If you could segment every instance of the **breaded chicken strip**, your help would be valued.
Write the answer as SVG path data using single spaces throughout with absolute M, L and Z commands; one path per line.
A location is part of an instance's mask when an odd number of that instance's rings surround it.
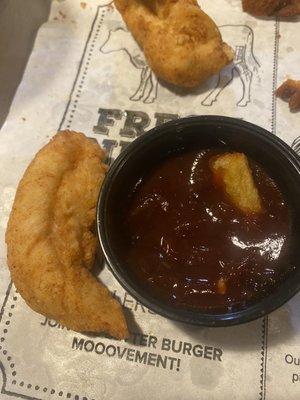
M 231 202 L 245 214 L 254 214 L 262 211 L 262 207 L 261 200 L 253 179 L 251 170 L 246 156 L 242 153 L 225 153 L 212 159 L 210 164 L 214 180 L 216 184 L 221 186 Z
M 6 240 L 8 252 L 8 263 L 15 286 L 28 305 L 35 311 L 59 322 L 70 329 L 83 332 L 106 332 L 117 338 L 127 337 L 127 328 L 120 304 L 113 298 L 107 289 L 89 271 L 94 261 L 96 248 L 96 238 L 92 231 L 95 220 L 97 198 L 107 168 L 103 163 L 104 153 L 98 144 L 86 138 L 82 133 L 59 132 L 47 145 L 40 150 L 30 164 L 18 186 L 6 233 Z
M 289 79 L 287 79 L 276 91 L 276 96 L 284 100 L 288 100 L 289 102 L 289 107 L 291 111 L 296 111 L 300 110 L 300 81 Z
M 217 73 L 233 60 L 233 51 L 227 44 L 223 42 L 218 28 L 211 18 L 202 11 L 195 0 L 115 0 L 114 2 L 131 32 L 143 50 L 150 67 L 158 77 L 173 84 L 184 87 L 196 87 L 211 76 Z
M 285 17 L 295 16 L 300 14 L 300 0 L 242 0 L 243 9 L 244 11 L 256 16 L 270 16 L 275 15 Z

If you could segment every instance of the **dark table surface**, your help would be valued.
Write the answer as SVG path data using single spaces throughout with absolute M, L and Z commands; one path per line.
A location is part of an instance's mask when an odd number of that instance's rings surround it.
M 6 118 L 15 93 L 23 75 L 24 70 L 32 49 L 37 32 L 42 23 L 47 20 L 51 3 L 51 0 L 0 0 L 0 128 Z

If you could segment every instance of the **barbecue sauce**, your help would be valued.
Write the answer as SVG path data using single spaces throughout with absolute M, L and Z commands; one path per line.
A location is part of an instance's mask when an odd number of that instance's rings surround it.
M 210 312 L 229 312 L 244 308 L 270 292 L 288 272 L 288 263 L 282 263 L 290 233 L 289 210 L 284 198 L 275 182 L 264 170 L 261 166 L 249 159 L 253 177 L 263 204 L 264 211 L 256 215 L 245 215 L 230 203 L 221 189 L 214 184 L 208 160 L 221 153 L 219 150 L 210 149 L 170 155 L 136 182 L 126 200 L 120 214 L 122 242 L 120 246 L 122 257 L 132 277 L 153 295 L 169 304 L 179 308 L 206 310 Z

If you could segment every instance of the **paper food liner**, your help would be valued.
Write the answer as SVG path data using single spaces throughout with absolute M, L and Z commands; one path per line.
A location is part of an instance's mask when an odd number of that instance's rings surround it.
M 106 399 L 231 400 L 235 399 L 254 400 L 298 400 L 300 396 L 300 297 L 296 296 L 287 304 L 269 316 L 241 326 L 226 328 L 209 328 L 195 327 L 171 321 L 154 314 L 139 303 L 123 290 L 105 266 L 99 277 L 121 301 L 128 319 L 131 338 L 126 342 L 99 336 L 92 337 L 71 331 L 33 312 L 24 302 L 11 283 L 6 263 L 5 229 L 17 185 L 26 167 L 38 149 L 45 144 L 58 128 L 80 131 L 95 139 L 107 149 L 111 162 L 127 144 L 152 127 L 166 121 L 189 115 L 223 115 L 236 117 L 258 124 L 280 137 L 299 152 L 300 142 L 298 137 L 299 115 L 289 113 L 287 104 L 274 98 L 274 89 L 288 76 L 297 78 L 300 45 L 298 40 L 299 24 L 270 19 L 256 19 L 242 12 L 240 0 L 201 1 L 203 8 L 217 23 L 224 39 L 235 51 L 235 62 L 192 92 L 172 88 L 158 81 L 148 66 L 142 53 L 113 6 L 102 1 L 83 2 L 67 0 L 53 2 L 49 20 L 40 30 L 27 68 L 7 120 L 0 133 L 0 209 L 1 261 L 0 300 L 2 305 L 0 317 L 0 376 L 1 398 L 50 399 Z

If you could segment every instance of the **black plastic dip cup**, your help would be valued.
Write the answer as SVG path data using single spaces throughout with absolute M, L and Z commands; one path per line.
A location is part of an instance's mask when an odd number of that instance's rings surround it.
M 102 248 L 113 274 L 124 288 L 128 292 L 142 304 L 157 313 L 168 318 L 188 323 L 206 326 L 227 326 L 243 323 L 260 317 L 274 310 L 286 302 L 300 290 L 300 269 L 297 264 L 300 259 L 300 166 L 298 157 L 289 146 L 276 137 L 260 127 L 241 120 L 218 116 L 201 116 L 181 119 L 156 127 L 138 138 L 123 151 L 110 168 L 104 181 L 97 206 L 97 225 L 99 238 Z M 289 206 L 291 218 L 291 237 L 288 245 L 287 256 L 283 257 L 283 262 L 289 262 L 295 268 L 270 294 L 245 309 L 231 313 L 211 314 L 197 310 L 178 309 L 167 304 L 153 296 L 150 291 L 144 290 L 128 273 L 119 253 L 117 241 L 119 221 L 117 215 L 120 204 L 139 177 L 171 152 L 180 149 L 184 150 L 204 148 L 228 148 L 232 151 L 242 152 L 259 163 L 276 182 Z

